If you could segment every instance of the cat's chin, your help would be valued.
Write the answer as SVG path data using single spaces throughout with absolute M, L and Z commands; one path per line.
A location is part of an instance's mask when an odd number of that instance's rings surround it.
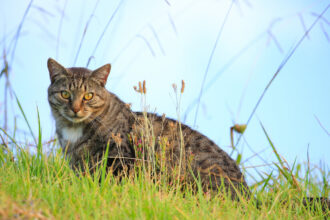
M 81 117 L 72 117 L 64 116 L 67 120 L 71 122 L 76 124 L 84 122 L 89 116 Z

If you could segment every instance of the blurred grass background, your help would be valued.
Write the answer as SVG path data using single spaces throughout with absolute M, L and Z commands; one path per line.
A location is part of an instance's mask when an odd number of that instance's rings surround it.
M 0 108 L 1 144 L 8 149 L 2 152 L 2 173 L 13 173 L 2 179 L 1 186 L 19 188 L 25 192 L 3 188 L 2 198 L 20 206 L 27 197 L 42 198 L 30 186 L 37 187 L 39 183 L 28 185 L 19 181 L 21 177 L 36 177 L 36 183 L 42 174 L 31 174 L 31 169 L 40 171 L 47 166 L 60 167 L 45 160 L 30 164 L 39 149 L 39 157 L 60 158 L 54 130 L 55 126 L 49 110 L 46 93 L 49 82 L 46 60 L 52 56 L 65 66 L 86 66 L 93 69 L 106 63 L 113 64 L 107 87 L 110 91 L 115 93 L 126 102 L 133 104 L 133 110 L 141 110 L 139 98 L 131 87 L 144 78 L 148 84 L 147 103 L 149 111 L 177 118 L 175 99 L 171 85 L 185 79 L 186 87 L 180 106 L 182 121 L 210 138 L 239 161 L 250 185 L 276 192 L 273 198 L 296 187 L 294 177 L 299 181 L 300 193 L 288 193 L 285 198 L 307 195 L 328 196 L 330 141 L 329 135 L 330 113 L 329 34 L 329 5 L 327 1 L 263 1 L 259 0 L 221 1 L 205 1 L 189 0 L 177 2 L 144 0 L 138 2 L 121 0 L 113 1 L 33 1 L 1 1 L 1 35 L 0 46 L 2 53 L 0 60 Z M 230 140 L 230 126 L 249 123 L 243 136 L 235 132 L 234 138 L 235 148 L 233 152 Z M 21 166 L 23 158 L 30 162 L 20 168 L 22 174 L 10 169 Z M 54 206 L 44 216 L 59 216 Z M 39 204 L 43 207 L 57 202 L 44 199 Z M 142 208 L 138 217 L 147 218 Z M 198 211 L 190 215 L 183 211 L 189 217 L 198 216 Z M 184 204 L 183 197 L 174 197 Z M 283 211 L 290 206 L 278 206 Z M 209 213 L 209 203 L 207 208 L 201 210 Z M 56 189 L 54 195 L 63 192 Z M 8 163 L 10 155 L 15 158 Z M 287 168 L 290 174 L 283 174 Z M 270 135 L 268 140 L 265 130 Z M 192 208 L 188 205 L 186 211 Z

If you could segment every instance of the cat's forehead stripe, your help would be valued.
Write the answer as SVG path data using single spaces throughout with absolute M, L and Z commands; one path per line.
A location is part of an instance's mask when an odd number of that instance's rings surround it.
M 85 82 L 85 78 L 82 78 L 80 81 L 79 89 L 80 88 L 81 89 Z
M 71 67 L 73 68 L 68 68 L 67 70 L 72 73 L 73 76 L 89 76 L 92 71 L 86 68 Z

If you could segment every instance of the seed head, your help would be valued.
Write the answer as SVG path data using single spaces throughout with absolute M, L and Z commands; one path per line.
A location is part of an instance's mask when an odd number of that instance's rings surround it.
M 146 81 L 144 79 L 143 84 L 143 93 L 146 94 Z
M 242 125 L 236 124 L 233 126 L 233 129 L 237 132 L 241 134 L 243 134 L 247 126 L 246 124 L 240 124 Z
M 139 80 L 138 85 L 138 89 L 137 86 L 135 86 L 133 87 L 135 91 L 142 94 L 143 92 L 145 95 L 146 90 L 145 85 L 145 81 L 143 81 L 143 86 L 142 88 L 142 84 Z
M 183 93 L 185 88 L 185 84 L 184 80 L 182 80 L 181 93 Z
M 174 92 L 177 92 L 177 86 L 174 82 L 172 85 L 172 86 L 174 90 Z
M 121 146 L 122 140 L 120 133 L 117 133 L 116 135 L 113 133 L 111 133 L 112 138 L 119 147 Z

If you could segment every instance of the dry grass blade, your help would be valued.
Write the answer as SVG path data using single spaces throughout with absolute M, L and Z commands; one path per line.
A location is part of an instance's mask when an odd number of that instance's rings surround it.
M 228 10 L 223 21 L 216 38 L 216 40 L 212 49 L 204 75 L 203 80 L 201 86 L 200 92 L 198 97 L 197 104 L 194 121 L 193 126 L 195 127 L 196 125 L 199 109 L 200 104 L 204 88 L 204 86 L 209 70 L 210 65 L 213 59 L 214 54 L 216 49 L 221 35 L 228 18 L 235 1 L 236 0 L 232 0 Z
M 42 31 L 47 35 L 48 39 L 49 39 L 54 42 L 56 41 L 56 37 L 53 32 L 53 30 L 49 30 L 50 28 L 46 25 L 42 23 L 44 22 L 39 22 L 41 21 L 37 19 L 32 17 L 32 18 L 29 19 L 29 20 L 34 22 L 38 27 L 39 25 L 40 30 L 44 30 Z M 22 34 L 19 35 L 22 37 Z
M 112 64 L 113 63 L 115 63 L 121 56 L 130 46 L 133 42 L 135 38 L 141 38 L 147 45 L 151 52 L 154 57 L 156 56 L 155 53 L 150 45 L 148 41 L 145 37 L 140 34 L 146 27 L 147 26 L 143 26 L 138 32 L 137 30 L 137 34 L 130 39 L 120 50 L 120 51 L 113 60 Z M 178 32 L 172 16 L 170 13 L 168 13 L 169 19 L 173 29 L 174 29 L 175 34 L 178 35 Z M 183 9 L 186 10 L 187 10 L 193 6 L 198 2 L 196 1 L 192 1 L 188 6 Z M 180 16 L 183 14 L 183 10 L 182 10 L 177 13 L 174 14 L 178 15 L 176 17 Z
M 213 78 L 209 80 L 208 84 L 206 85 L 204 89 L 204 93 L 208 91 L 218 80 L 222 74 L 223 73 L 230 67 L 246 52 L 251 48 L 265 36 L 266 32 L 260 33 L 257 37 L 250 41 L 237 53 L 231 58 L 229 60 L 213 77 Z M 198 104 L 198 98 L 196 98 L 187 108 L 184 115 L 183 122 L 185 122 L 188 116 L 188 115 L 195 105 Z
M 115 10 L 111 15 L 105 27 L 98 40 L 92 53 L 91 52 L 91 57 L 94 56 L 95 53 L 98 47 L 104 36 L 106 31 L 110 25 L 113 20 L 115 16 L 118 12 L 120 8 L 124 1 L 125 0 L 121 0 L 119 4 L 117 6 Z M 87 68 L 89 64 L 89 61 L 86 66 Z
M 330 39 L 328 34 L 322 22 L 321 24 L 320 22 L 320 26 L 322 31 L 328 42 L 330 42 Z
M 249 166 L 244 166 L 244 169 L 248 169 L 262 167 L 269 167 L 273 165 L 276 165 L 276 163 L 266 163 L 264 164 L 255 165 Z
M 171 6 L 170 2 L 168 0 L 164 0 L 167 5 L 170 6 Z
M 297 49 L 308 35 L 309 32 L 313 29 L 316 24 L 329 8 L 330 7 L 330 3 L 315 20 L 312 24 L 304 34 L 293 48 L 289 53 L 284 59 L 279 66 L 277 70 L 265 88 L 263 92 L 258 100 L 249 117 L 246 124 L 248 127 L 248 125 L 256 111 L 256 110 L 260 104 L 265 94 L 268 90 L 270 86 L 277 76 L 282 69 L 295 52 Z M 242 135 L 240 135 L 235 146 L 237 146 L 239 143 L 241 139 Z
M 150 29 L 154 36 L 157 42 L 157 44 L 158 44 L 161 51 L 164 56 L 166 55 L 165 52 L 165 51 L 156 32 L 156 31 L 151 24 L 148 24 L 148 28 Z
M 13 137 L 10 136 L 4 129 L 0 128 L 0 130 L 14 143 L 18 148 L 19 146 Z
M 328 136 L 330 136 L 330 132 L 325 128 L 319 119 L 315 114 L 314 116 L 320 126 Z
M 304 32 L 308 31 L 307 30 L 306 26 L 302 13 L 298 13 L 298 16 L 302 25 Z M 305 36 L 309 39 L 310 39 L 309 35 Z
M 247 162 L 251 159 L 255 157 L 257 157 L 263 161 L 265 163 L 267 163 L 265 159 L 260 156 L 260 154 L 267 150 L 269 148 L 265 148 L 260 151 L 258 152 L 253 151 L 253 148 L 252 150 L 250 149 L 252 151 L 253 155 L 247 158 L 243 161 L 242 160 L 242 164 L 246 163 Z
M 326 24 L 330 26 L 330 22 L 322 15 L 318 14 L 314 12 L 313 12 L 310 14 L 316 17 L 319 17 L 320 15 L 320 17 Z
M 32 5 L 33 1 L 34 0 L 31 0 L 25 11 L 23 16 L 16 33 L 15 36 L 15 40 L 12 53 L 11 58 L 11 60 L 10 60 L 12 64 L 13 64 L 15 56 L 15 53 L 18 41 L 21 31 L 22 28 L 27 15 Z
M 33 200 L 29 201 L 24 204 L 17 203 L 16 201 L 12 201 L 12 199 L 10 198 L 5 198 L 7 199 L 6 203 L 1 206 L 0 209 L 0 219 L 40 219 L 38 220 L 54 219 L 53 217 L 48 214 L 47 217 L 44 212 L 45 211 L 41 211 L 41 209 L 36 207 Z
M 62 11 L 59 25 L 58 30 L 57 38 L 56 43 L 57 41 L 56 46 L 56 59 L 58 59 L 59 52 L 59 48 L 60 40 L 61 32 L 63 24 L 64 17 L 65 15 L 65 11 L 67 6 L 68 0 L 66 0 L 64 4 L 63 9 Z
M 275 44 L 281 54 L 284 52 L 279 42 L 275 36 L 270 29 L 269 31 L 268 29 L 268 34 Z
M 152 55 L 152 56 L 156 57 L 156 55 L 149 42 L 145 37 L 139 34 L 137 35 L 136 36 L 136 37 L 142 39 L 146 44 L 150 51 Z
M 254 151 L 253 147 L 249 144 L 244 136 L 243 135 L 243 139 L 246 145 L 253 154 L 254 152 L 254 156 L 255 154 L 259 159 L 265 163 L 267 163 L 265 159 L 260 155 L 263 151 L 267 150 L 267 148 L 265 148 L 259 152 L 258 153 Z
M 98 2 L 96 2 L 93 10 L 85 26 L 83 34 L 79 44 L 78 51 L 77 51 L 73 65 L 74 67 L 76 64 L 76 62 L 78 58 L 82 45 L 90 23 L 94 15 L 96 10 L 99 3 L 99 0 L 96 1 Z
M 30 6 L 36 9 L 42 13 L 43 14 L 53 17 L 54 17 L 56 16 L 47 10 L 41 7 L 36 5 L 34 5 Z
M 0 79 L 4 74 L 5 78 L 5 82 L 4 97 L 4 129 L 7 130 L 8 120 L 8 94 L 10 94 L 11 90 L 11 85 L 9 79 L 9 65 L 7 59 L 6 52 L 4 49 L 3 56 L 3 60 L 4 64 L 3 69 L 2 68 L 0 75 Z
M 168 13 L 169 20 L 174 31 L 177 36 L 178 36 L 178 32 L 173 18 L 172 17 L 170 13 Z
M 1 134 L 0 133 L 0 137 L 2 141 L 2 142 L 1 146 L 2 145 L 6 148 L 4 149 L 9 149 L 8 145 Z
M 244 0 L 244 2 L 248 7 L 252 8 L 252 4 L 247 0 Z

